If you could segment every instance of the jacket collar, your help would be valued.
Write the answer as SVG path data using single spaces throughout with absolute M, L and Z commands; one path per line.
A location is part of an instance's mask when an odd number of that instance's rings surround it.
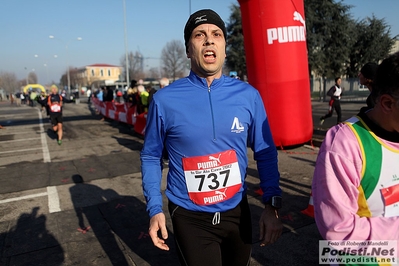
M 208 85 L 206 79 L 200 77 L 192 71 L 190 71 L 190 73 L 188 77 L 187 77 L 190 81 L 193 84 L 202 88 L 208 89 Z M 215 89 L 223 85 L 223 84 L 225 80 L 225 75 L 221 74 L 223 75 L 218 79 L 214 79 L 210 87 L 212 88 L 210 89 Z

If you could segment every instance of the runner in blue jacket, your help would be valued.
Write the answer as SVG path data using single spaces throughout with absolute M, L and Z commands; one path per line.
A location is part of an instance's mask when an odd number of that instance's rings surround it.
M 249 143 L 257 163 L 265 208 L 260 221 L 260 237 L 263 246 L 275 242 L 282 232 L 282 225 L 278 215 L 278 210 L 281 206 L 281 190 L 279 186 L 279 175 L 277 163 L 277 152 L 273 142 L 263 102 L 258 91 L 247 83 L 222 75 L 222 68 L 225 57 L 225 41 L 226 31 L 224 23 L 213 10 L 200 10 L 190 16 L 185 28 L 185 35 L 187 55 L 191 60 L 191 71 L 188 77 L 178 80 L 155 94 L 149 108 L 144 146 L 141 152 L 143 187 L 150 219 L 149 233 L 155 246 L 165 250 L 170 249 L 166 243 L 167 233 L 163 211 L 161 190 L 162 170 L 162 152 L 165 145 L 169 158 L 169 170 L 167 178 L 166 195 L 169 201 L 169 210 L 172 220 L 177 248 L 182 265 L 245 265 L 249 262 L 251 249 L 251 219 L 246 194 L 247 144 Z M 157 237 L 160 229 L 162 238 Z

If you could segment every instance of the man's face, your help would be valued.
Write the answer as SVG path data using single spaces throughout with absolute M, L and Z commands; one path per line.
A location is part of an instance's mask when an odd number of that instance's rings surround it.
M 218 26 L 211 24 L 203 24 L 196 27 L 193 31 L 187 46 L 187 57 L 191 59 L 191 70 L 201 77 L 215 76 L 217 78 L 221 76 L 222 72 L 222 68 L 226 55 L 225 51 L 226 47 L 225 37 L 222 30 Z
M 57 92 L 58 92 L 56 87 L 52 87 L 51 90 L 53 94 L 57 94 Z

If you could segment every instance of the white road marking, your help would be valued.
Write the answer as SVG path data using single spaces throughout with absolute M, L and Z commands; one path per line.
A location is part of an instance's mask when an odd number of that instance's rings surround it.
M 50 213 L 59 212 L 61 211 L 59 197 L 57 189 L 55 186 L 49 186 L 48 188 L 47 186 L 48 198 L 48 203 L 49 211 Z M 43 159 L 46 164 L 47 163 L 51 162 L 51 159 L 50 154 L 48 148 L 46 136 L 44 129 L 42 115 L 40 110 L 38 110 L 40 121 L 41 141 L 42 141 Z
M 48 196 L 48 205 L 50 213 L 59 212 L 61 211 L 59 197 L 57 189 L 55 186 L 47 186 L 47 192 L 39 193 L 18 197 L 2 200 L 0 200 L 0 204 L 16 201 L 28 199 L 45 196 Z M 50 154 L 48 148 L 46 136 L 44 129 L 41 111 L 38 110 L 40 122 L 39 124 L 40 128 L 41 135 L 40 137 L 42 143 L 42 147 L 36 148 L 17 150 L 10 151 L 0 152 L 0 154 L 9 153 L 21 152 L 28 151 L 37 150 L 41 149 L 43 152 L 43 159 L 45 163 L 51 162 Z M 40 138 L 28 138 L 29 139 L 14 140 L 16 141 L 31 140 L 35 140 Z M 12 142 L 11 140 L 7 142 Z M 18 133 L 21 134 L 21 132 Z
M 5 114 L 0 116 L 1 118 L 12 117 L 17 116 L 13 114 L 9 115 Z
M 30 151 L 42 149 L 43 148 L 39 147 L 37 148 L 32 148 L 28 149 L 16 150 L 8 151 L 0 152 L 0 154 L 10 153 L 14 153 L 21 152 Z
M 48 195 L 48 192 L 42 192 L 44 193 L 40 193 L 28 195 L 19 197 L 11 198 L 3 200 L 0 200 L 0 204 L 16 201 L 27 199 L 39 197 L 46 196 Z
M 25 141 L 36 140 L 41 138 L 26 138 L 24 139 L 10 140 L 6 141 L 2 141 L 1 143 L 14 142 Z
M 19 131 L 14 130 L 14 131 L 9 127 L 6 129 L 8 130 L 0 131 L 0 133 L 4 133 L 5 134 L 0 134 L 1 135 L 10 135 L 27 134 L 32 135 L 34 133 L 40 133 L 39 130 L 34 130 L 33 129 L 33 132 L 31 128 L 25 128 L 28 130 L 24 131 L 23 132 L 21 128 L 16 129 Z
M 61 211 L 59 197 L 57 189 L 55 186 L 49 186 L 48 188 L 47 186 L 48 201 L 49 211 L 50 213 L 59 212 Z
M 48 148 L 47 142 L 46 135 L 44 131 L 43 121 L 41 112 L 38 108 L 39 117 L 40 121 L 39 126 L 40 126 L 41 138 L 43 155 L 43 159 L 45 163 L 51 162 L 50 154 Z

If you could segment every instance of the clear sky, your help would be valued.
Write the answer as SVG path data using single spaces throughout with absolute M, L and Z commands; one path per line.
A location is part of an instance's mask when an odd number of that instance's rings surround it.
M 18 80 L 26 77 L 29 71 L 34 70 L 38 76 L 39 82 L 45 84 L 52 81 L 58 82 L 62 74 L 67 69 L 67 65 L 77 67 L 99 63 L 120 65 L 120 60 L 125 54 L 124 15 L 123 0 L 0 0 L 0 72 L 7 72 L 16 73 Z M 138 51 L 148 58 L 144 61 L 145 69 L 159 67 L 161 52 L 166 43 L 173 40 L 183 40 L 183 29 L 190 12 L 194 12 L 199 9 L 210 8 L 218 12 L 226 23 L 230 15 L 230 8 L 233 3 L 238 4 L 237 0 L 126 0 L 126 18 L 128 50 L 133 52 Z M 344 0 L 343 3 L 354 6 L 351 10 L 354 19 L 361 19 L 373 14 L 378 18 L 384 18 L 391 27 L 392 36 L 399 34 L 399 21 L 397 14 L 399 7 L 399 0 Z M 50 39 L 50 34 L 56 38 Z M 82 40 L 78 41 L 79 36 Z

